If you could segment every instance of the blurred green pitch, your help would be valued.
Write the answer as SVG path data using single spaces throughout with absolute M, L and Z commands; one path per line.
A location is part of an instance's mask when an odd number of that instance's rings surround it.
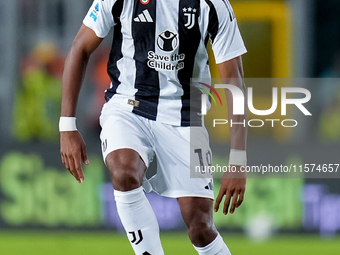
M 111 255 L 115 254 L 120 255 L 132 255 L 133 253 L 129 243 L 125 235 L 114 234 L 106 232 L 50 232 L 2 231 L 0 234 L 0 254 L 9 255 L 34 255 L 46 254 L 51 255 L 59 254 L 70 255 L 78 254 L 81 255 Z M 294 254 L 299 255 L 303 254 L 314 255 L 324 254 L 331 255 L 340 254 L 340 237 L 332 239 L 322 239 L 315 235 L 295 235 L 279 236 L 262 243 L 255 243 L 242 236 L 223 235 L 233 255 L 246 254 L 244 255 L 271 254 L 279 255 Z M 188 238 L 185 233 L 163 233 L 162 240 L 165 254 L 170 255 L 193 255 L 197 254 L 191 245 Z

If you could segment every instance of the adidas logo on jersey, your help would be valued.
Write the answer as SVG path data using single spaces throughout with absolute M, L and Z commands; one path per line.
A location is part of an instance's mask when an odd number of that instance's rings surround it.
M 145 10 L 134 19 L 135 22 L 145 22 L 152 23 L 153 21 L 153 20 L 148 10 L 147 9 Z

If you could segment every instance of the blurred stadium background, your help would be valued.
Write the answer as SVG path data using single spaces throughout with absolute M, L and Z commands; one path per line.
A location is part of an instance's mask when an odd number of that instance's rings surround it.
M 85 167 L 85 183 L 78 185 L 60 162 L 57 125 L 60 112 L 60 99 L 61 77 L 66 54 L 92 0 L 0 0 L 0 174 L 0 254 L 133 254 L 130 245 L 124 235 L 116 211 L 108 176 L 101 159 L 98 118 L 103 100 L 103 91 L 109 83 L 106 73 L 106 64 L 112 36 L 107 37 L 90 61 L 77 112 L 78 126 L 85 139 L 91 164 Z M 288 115 L 298 120 L 299 124 L 296 128 L 286 129 L 281 126 L 257 128 L 249 128 L 248 165 L 258 165 L 262 163 L 281 164 L 325 163 L 340 164 L 340 80 L 335 79 L 340 77 L 340 0 L 286 0 L 249 1 L 234 0 L 232 2 L 248 51 L 243 59 L 246 78 L 314 78 L 302 81 L 297 86 L 308 88 L 313 96 L 307 107 L 314 115 L 310 117 L 301 116 L 292 109 Z M 216 225 L 222 232 L 233 254 L 340 254 L 340 184 L 337 178 L 306 178 L 302 175 L 297 178 L 249 178 L 245 201 L 234 215 L 223 216 L 220 212 L 215 214 Z M 148 197 L 156 213 L 162 232 L 164 246 L 166 254 L 196 254 L 185 234 L 185 229 L 176 200 L 163 198 L 150 193 Z M 221 165 L 227 163 L 229 134 L 226 127 L 211 129 L 211 118 L 226 110 L 213 107 L 206 120 L 211 136 L 211 145 L 215 153 L 213 160 Z M 268 109 L 271 105 L 271 86 L 254 85 L 254 103 L 257 109 Z M 213 75 L 217 78 L 216 67 L 211 66 Z M 220 187 L 216 178 L 216 190 Z M 273 118 L 282 118 L 274 113 Z

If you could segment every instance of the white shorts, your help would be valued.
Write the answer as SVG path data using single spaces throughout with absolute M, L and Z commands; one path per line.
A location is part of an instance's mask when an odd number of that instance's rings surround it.
M 209 141 L 208 134 L 205 127 L 187 127 L 173 126 L 150 120 L 135 114 L 117 105 L 110 104 L 106 103 L 102 109 L 102 113 L 100 117 L 102 150 L 104 162 L 107 155 L 114 150 L 126 148 L 135 150 L 143 160 L 147 168 L 155 155 L 157 160 L 157 173 L 148 179 L 144 175 L 143 187 L 147 193 L 153 191 L 163 196 L 176 198 L 181 197 L 204 197 L 214 199 L 212 174 L 208 173 L 203 173 L 197 172 L 197 166 L 207 166 L 211 160 L 211 151 L 209 145 Z

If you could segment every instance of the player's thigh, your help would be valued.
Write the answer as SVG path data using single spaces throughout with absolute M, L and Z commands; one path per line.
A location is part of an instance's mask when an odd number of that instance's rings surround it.
M 178 127 L 166 125 L 155 125 L 153 131 L 156 138 L 156 143 L 155 150 L 157 157 L 157 174 L 151 180 L 154 190 L 159 194 L 170 197 L 199 197 L 214 198 L 213 189 L 213 182 L 211 173 L 208 171 L 201 171 L 200 165 L 204 165 L 204 169 L 207 169 L 208 163 L 206 159 L 211 153 L 209 145 L 208 135 L 204 127 L 191 128 L 187 127 Z M 199 170 L 196 171 L 197 165 Z
M 110 172 L 114 188 L 120 190 L 130 190 L 139 187 L 141 184 L 145 170 L 153 156 L 153 151 L 150 142 L 150 135 L 144 121 L 138 117 L 133 113 L 122 110 L 114 110 L 104 107 L 101 115 L 100 122 L 102 129 L 100 136 L 102 144 L 102 148 L 103 158 Z

